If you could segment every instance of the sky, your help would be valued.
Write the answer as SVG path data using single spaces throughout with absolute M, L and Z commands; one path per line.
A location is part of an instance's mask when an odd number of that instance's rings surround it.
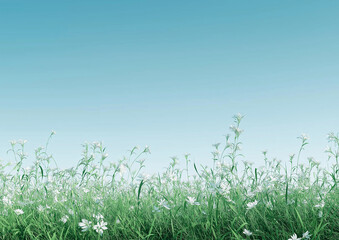
M 169 163 L 172 156 L 177 156 L 180 162 L 184 163 L 183 155 L 190 152 L 192 161 L 199 165 L 212 165 L 212 144 L 224 141 L 223 135 L 229 133 L 233 114 L 240 113 L 245 115 L 241 127 L 244 131 L 242 138 L 244 159 L 259 165 L 263 164 L 262 151 L 267 149 L 269 158 L 276 157 L 286 163 L 289 155 L 298 151 L 300 144 L 299 135 L 305 133 L 311 138 L 302 159 L 312 156 L 325 163 L 327 158 L 324 150 L 327 144 L 326 136 L 330 132 L 339 132 L 339 31 L 339 1 L 107 1 L 28 1 L 2 0 L 0 7 L 0 160 L 13 161 L 13 155 L 5 153 L 10 147 L 9 140 L 27 139 L 28 164 L 34 161 L 34 149 L 44 145 L 51 131 L 57 131 L 50 144 L 49 150 L 61 168 L 73 167 L 80 160 L 83 142 L 102 141 L 109 155 L 107 162 L 117 162 L 135 146 L 150 146 L 151 154 L 147 157 L 145 171 L 152 172 L 162 171 Z

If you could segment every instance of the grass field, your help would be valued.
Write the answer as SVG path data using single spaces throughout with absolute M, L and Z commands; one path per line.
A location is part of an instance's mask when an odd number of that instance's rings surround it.
M 231 134 L 227 135 L 223 144 L 213 144 L 211 168 L 198 166 L 191 162 L 189 154 L 185 156 L 185 169 L 180 169 L 176 158 L 173 158 L 166 171 L 151 176 L 143 173 L 144 159 L 151 152 L 147 146 L 143 149 L 132 148 L 129 155 L 119 161 L 108 162 L 106 150 L 101 143 L 84 144 L 82 158 L 74 168 L 64 170 L 58 169 L 54 160 L 47 150 L 49 141 L 55 133 L 53 131 L 45 147 L 36 149 L 34 165 L 24 168 L 23 164 L 27 157 L 25 153 L 25 141 L 12 141 L 9 153 L 15 157 L 15 163 L 11 165 L 2 162 L 0 166 L 0 239 L 166 239 L 293 239 L 332 240 L 339 239 L 339 208 L 338 173 L 339 141 L 338 136 L 332 133 L 328 135 L 329 146 L 326 150 L 330 159 L 323 159 L 332 168 L 326 169 L 312 158 L 307 159 L 308 164 L 301 164 L 302 152 L 309 142 L 306 134 L 300 137 L 300 151 L 283 162 L 268 158 L 266 152 L 262 152 L 265 164 L 262 168 L 246 161 L 240 161 L 240 138 L 242 131 L 239 127 L 243 116 L 235 115 L 234 125 L 230 127 Z

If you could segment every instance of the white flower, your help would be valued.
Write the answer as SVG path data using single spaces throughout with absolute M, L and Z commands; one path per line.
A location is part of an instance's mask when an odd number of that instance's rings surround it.
M 101 197 L 97 197 L 94 199 L 97 204 L 103 205 L 103 198 Z M 98 216 L 101 215 L 102 216 L 100 213 Z M 94 215 L 93 216 L 94 218 Z
M 49 175 L 48 177 L 48 181 L 49 183 L 53 183 L 54 182 L 53 177 L 54 176 Z
M 120 220 L 118 218 L 116 221 L 116 224 L 120 224 Z
M 74 215 L 74 210 L 70 209 L 68 211 L 70 215 Z
M 200 205 L 200 203 L 195 201 L 197 200 L 193 197 L 189 197 L 189 195 L 186 200 L 189 204 L 194 205 Z
M 140 180 L 146 181 L 150 179 L 151 175 L 146 173 L 143 173 L 139 175 Z
M 318 216 L 320 218 L 322 218 L 323 214 L 323 212 L 321 211 L 319 211 Z
M 119 167 L 119 174 L 122 175 L 126 172 L 126 168 L 124 164 L 121 164 Z
M 177 175 L 174 173 L 172 172 L 168 174 L 169 177 L 171 181 L 177 181 Z
M 272 202 L 267 202 L 266 205 L 266 207 L 272 210 L 273 210 L 273 207 Z
M 252 234 L 252 232 L 248 231 L 250 230 L 244 229 L 243 234 L 247 236 L 251 236 Z
M 20 215 L 24 213 L 23 210 L 19 209 L 17 209 L 13 211 L 18 215 Z
M 156 206 L 155 205 L 152 211 L 153 212 L 160 212 L 160 209 Z
M 308 230 L 307 232 L 303 233 L 303 234 L 302 238 L 305 239 L 310 239 L 311 235 L 311 233 L 310 235 Z
M 146 153 L 151 153 L 150 150 L 149 146 L 146 145 L 144 151 Z
M 169 210 L 170 208 L 167 203 L 166 200 L 162 199 L 163 200 L 158 201 L 159 206 L 162 207 L 163 207 Z
M 18 142 L 19 144 L 23 145 L 27 143 L 27 140 L 25 140 L 19 139 Z
M 41 205 L 39 205 L 37 209 L 38 209 L 39 212 L 43 212 L 44 211 L 44 207 Z
M 104 218 L 102 214 L 99 213 L 98 215 L 93 214 L 93 217 L 97 219 L 97 221 L 103 220 L 103 218 Z
M 2 212 L 2 213 L 4 216 L 8 216 L 8 210 L 6 209 L 5 208 Z
M 82 222 L 79 223 L 79 227 L 83 228 L 82 229 L 82 232 L 86 232 L 91 226 L 91 224 L 92 222 L 85 219 L 82 219 Z
M 69 218 L 66 214 L 65 216 L 64 216 L 59 220 L 62 221 L 64 223 L 66 223 Z
M 107 222 L 104 222 L 102 219 L 101 221 L 97 223 L 97 224 L 93 226 L 93 229 L 101 235 L 103 234 L 103 231 L 107 229 L 106 224 L 107 226 Z
M 294 234 L 287 240 L 299 240 L 302 238 L 298 238 L 296 234 Z
M 323 208 L 325 204 L 323 200 L 321 203 L 314 206 L 316 208 Z
M 254 208 L 257 204 L 258 203 L 256 199 L 254 202 L 250 202 L 247 204 L 247 208 L 248 210 Z
M 4 195 L 3 199 L 2 199 L 4 204 L 7 205 L 12 205 L 12 201 L 8 198 L 5 196 Z
M 304 133 L 300 135 L 302 136 L 298 137 L 303 141 L 306 141 L 310 138 Z

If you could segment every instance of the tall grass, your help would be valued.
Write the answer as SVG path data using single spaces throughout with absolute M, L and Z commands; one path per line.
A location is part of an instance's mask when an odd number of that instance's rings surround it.
M 25 152 L 25 141 L 12 141 L 9 153 L 14 155 L 15 165 L 0 164 L 0 239 L 234 239 L 339 239 L 338 181 L 339 136 L 332 133 L 328 136 L 330 146 L 326 150 L 332 168 L 326 170 L 312 158 L 308 158 L 308 164 L 301 164 L 302 151 L 308 143 L 308 137 L 302 134 L 300 149 L 296 156 L 291 154 L 287 164 L 267 157 L 267 152 L 263 152 L 265 166 L 257 167 L 251 162 L 239 161 L 242 131 L 239 127 L 243 116 L 235 115 L 230 134 L 226 135 L 224 144 L 214 144 L 212 155 L 213 167 L 199 166 L 191 162 L 189 155 L 185 155 L 185 169 L 180 169 L 175 157 L 165 171 L 151 176 L 143 173 L 145 158 L 150 152 L 150 148 L 139 149 L 135 147 L 129 151 L 129 155 L 116 162 L 108 162 L 106 148 L 99 142 L 83 145 L 82 159 L 73 168 L 62 170 L 58 168 L 52 156 L 47 151 L 49 141 L 55 132 L 51 134 L 45 147 L 36 149 L 34 164 L 30 167 L 23 168 L 23 163 L 27 156 Z

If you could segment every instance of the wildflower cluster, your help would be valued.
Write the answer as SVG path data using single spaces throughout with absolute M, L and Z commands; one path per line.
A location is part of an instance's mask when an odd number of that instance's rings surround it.
M 336 134 L 329 134 L 330 146 L 325 149 L 328 156 L 328 166 L 331 162 L 332 169 L 325 169 L 314 158 L 308 158 L 308 165 L 302 161 L 304 150 L 310 139 L 305 135 L 300 136 L 301 145 L 297 154 L 290 154 L 289 166 L 274 158 L 270 160 L 268 150 L 263 151 L 264 165 L 259 166 L 242 158 L 240 138 L 243 132 L 239 125 L 243 117 L 239 115 L 234 116 L 234 124 L 230 127 L 231 133 L 226 135 L 224 144 L 218 143 L 213 145 L 214 149 L 212 153 L 213 167 L 199 166 L 191 160 L 189 154 L 184 155 L 184 169 L 180 168 L 179 157 L 172 157 L 172 161 L 164 172 L 152 175 L 143 171 L 145 160 L 152 150 L 147 146 L 143 148 L 135 147 L 130 150 L 128 155 L 116 161 L 110 158 L 101 142 L 84 143 L 82 157 L 75 167 L 67 169 L 59 169 L 51 154 L 47 152 L 48 143 L 56 133 L 52 132 L 45 147 L 38 147 L 35 152 L 36 160 L 32 166 L 23 167 L 24 161 L 27 157 L 24 140 L 10 142 L 15 162 L 12 173 L 5 170 L 12 165 L 0 163 L 0 239 L 37 239 L 42 235 L 57 239 L 150 239 L 236 239 L 284 239 L 288 240 L 335 239 L 339 237 L 337 224 L 338 196 L 339 192 L 337 185 L 339 171 L 338 164 L 339 140 Z

